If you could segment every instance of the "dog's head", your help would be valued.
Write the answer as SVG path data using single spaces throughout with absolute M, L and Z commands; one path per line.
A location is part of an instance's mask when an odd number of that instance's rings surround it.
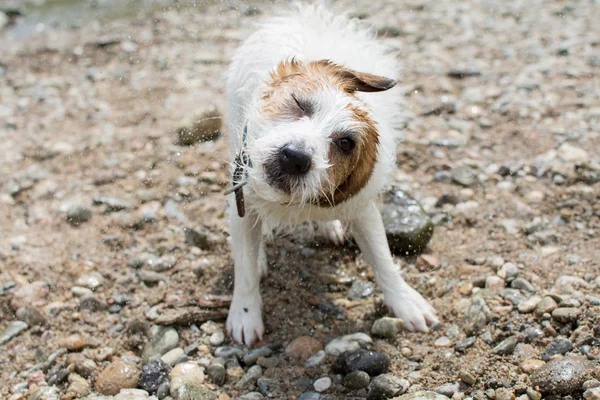
M 359 192 L 368 182 L 377 161 L 378 132 L 376 124 L 370 116 L 366 105 L 357 98 L 356 92 L 380 92 L 392 88 L 396 83 L 393 79 L 350 70 L 327 61 L 305 62 L 291 60 L 279 64 L 269 77 L 252 116 L 252 137 L 247 149 L 253 164 L 249 173 L 254 191 L 265 200 L 293 204 L 317 204 L 324 207 L 337 205 Z

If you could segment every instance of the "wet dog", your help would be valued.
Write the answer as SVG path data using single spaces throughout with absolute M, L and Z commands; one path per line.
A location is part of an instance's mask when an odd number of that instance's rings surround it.
M 360 22 L 333 13 L 319 5 L 301 5 L 288 14 L 268 20 L 240 46 L 228 71 L 229 131 L 234 162 L 233 185 L 229 210 L 231 243 L 234 263 L 234 293 L 226 325 L 228 333 L 237 341 L 249 345 L 262 338 L 264 331 L 261 308 L 260 280 L 267 270 L 264 237 L 274 231 L 293 228 L 307 222 L 317 222 L 319 232 L 336 241 L 343 240 L 346 228 L 354 238 L 369 265 L 373 268 L 376 281 L 384 294 L 386 303 L 410 331 L 425 331 L 437 321 L 434 310 L 423 297 L 405 282 L 391 255 L 380 213 L 375 202 L 394 168 L 402 96 L 394 88 L 399 68 L 397 61 Z

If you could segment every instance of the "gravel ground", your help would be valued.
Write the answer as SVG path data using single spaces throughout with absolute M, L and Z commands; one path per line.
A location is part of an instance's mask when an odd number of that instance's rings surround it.
M 232 268 L 228 250 L 223 188 L 228 182 L 227 142 L 216 134 L 225 105 L 223 73 L 235 46 L 252 31 L 252 23 L 281 5 L 265 2 L 233 6 L 221 2 L 155 11 L 152 15 L 105 22 L 85 21 L 68 29 L 48 27 L 40 33 L 15 39 L 8 26 L 0 36 L 0 397 L 13 400 L 93 398 L 118 400 L 156 398 L 193 399 L 440 399 L 600 399 L 600 201 L 600 4 L 596 1 L 357 1 L 341 0 L 337 4 L 376 28 L 385 43 L 396 50 L 405 67 L 401 80 L 411 115 L 399 151 L 395 187 L 417 199 L 436 228 L 424 254 L 402 257 L 406 278 L 435 305 L 442 324 L 429 334 L 404 333 L 383 306 L 371 272 L 353 244 L 335 247 L 291 237 L 277 239 L 268 249 L 272 273 L 262 285 L 267 333 L 263 344 L 251 351 L 231 344 L 222 331 L 231 292 Z

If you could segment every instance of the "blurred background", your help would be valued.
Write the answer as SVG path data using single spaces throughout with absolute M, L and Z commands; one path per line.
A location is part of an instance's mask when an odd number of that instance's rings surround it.
M 352 243 L 337 247 L 291 237 L 278 238 L 268 249 L 271 274 L 262 284 L 267 335 L 258 351 L 232 345 L 222 332 L 233 283 L 223 191 L 229 183 L 229 154 L 223 117 L 226 110 L 224 75 L 234 48 L 253 31 L 255 22 L 289 6 L 283 1 L 0 0 L 0 397 L 13 400 L 93 398 L 142 399 L 150 397 L 184 399 L 387 399 L 399 396 L 403 399 L 599 399 L 598 360 L 600 349 L 600 201 L 600 3 L 592 0 L 559 1 L 429 0 L 334 1 L 331 6 L 363 21 L 401 59 L 400 88 L 407 97 L 405 139 L 399 146 L 392 190 L 384 196 L 387 235 L 409 282 L 436 306 L 442 325 L 426 335 L 398 331 L 397 321 L 389 319 L 371 272 Z M 356 351 L 351 361 L 339 355 L 340 349 Z

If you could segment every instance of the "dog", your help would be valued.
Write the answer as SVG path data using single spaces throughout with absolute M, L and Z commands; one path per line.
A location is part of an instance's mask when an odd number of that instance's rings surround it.
M 376 201 L 394 169 L 401 117 L 402 97 L 393 78 L 400 72 L 397 60 L 360 21 L 336 14 L 321 4 L 297 4 L 292 11 L 268 20 L 237 49 L 227 73 L 228 123 L 233 160 L 233 183 L 229 205 L 229 229 L 234 265 L 234 291 L 226 325 L 227 332 L 236 341 L 249 346 L 263 338 L 264 330 L 261 307 L 260 280 L 268 271 L 264 240 L 273 232 L 291 229 L 307 223 L 317 223 L 317 232 L 337 242 L 343 241 L 346 229 L 352 234 L 384 295 L 386 304 L 410 331 L 426 331 L 437 322 L 434 309 L 422 296 L 405 282 L 390 252 L 381 216 Z

